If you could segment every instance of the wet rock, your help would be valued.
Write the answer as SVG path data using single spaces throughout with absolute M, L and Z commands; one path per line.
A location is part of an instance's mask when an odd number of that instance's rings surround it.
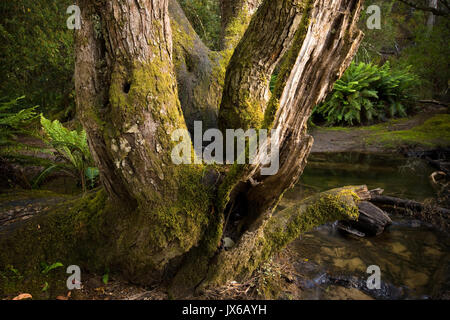
M 233 246 L 234 248 L 235 243 L 231 238 L 227 237 L 223 239 L 223 247 L 227 250 L 232 248 Z

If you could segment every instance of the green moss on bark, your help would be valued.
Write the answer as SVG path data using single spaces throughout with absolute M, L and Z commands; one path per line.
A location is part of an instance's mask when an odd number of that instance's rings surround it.
M 250 11 L 247 4 L 243 3 L 241 9 L 236 12 L 234 17 L 229 21 L 224 31 L 224 41 L 225 49 L 234 49 L 238 44 L 245 32 L 251 20 L 251 16 Z
M 11 231 L 4 230 L 0 235 L 0 245 L 8 250 L 0 251 L 0 296 L 12 295 L 20 291 L 32 291 L 38 297 L 47 297 L 40 292 L 39 286 L 45 278 L 40 273 L 40 263 L 60 261 L 66 266 L 74 264 L 85 270 L 101 272 L 107 268 L 115 272 L 120 272 L 128 279 L 142 283 L 152 283 L 163 274 L 172 259 L 180 257 L 194 247 L 199 245 L 198 258 L 204 260 L 210 258 L 220 243 L 223 216 L 213 210 L 212 202 L 213 190 L 202 182 L 204 168 L 195 166 L 181 166 L 177 175 L 179 185 L 176 195 L 169 193 L 157 203 L 142 203 L 137 209 L 121 208 L 107 201 L 106 193 L 102 191 L 90 194 L 83 198 L 69 201 L 57 207 L 49 213 L 31 220 Z M 15 280 L 9 271 L 11 265 L 25 277 Z M 53 280 L 61 282 L 69 276 L 64 274 L 59 278 Z
M 355 186 L 328 191 L 306 199 L 300 203 L 284 210 L 271 217 L 267 217 L 255 231 L 247 231 L 231 251 L 223 251 L 218 255 L 214 264 L 209 270 L 208 274 L 199 289 L 211 286 L 220 286 L 231 280 L 243 281 L 249 277 L 260 265 L 274 254 L 282 249 L 301 234 L 310 231 L 315 227 L 331 221 L 346 219 L 358 219 L 359 213 L 357 205 L 359 198 L 355 192 Z

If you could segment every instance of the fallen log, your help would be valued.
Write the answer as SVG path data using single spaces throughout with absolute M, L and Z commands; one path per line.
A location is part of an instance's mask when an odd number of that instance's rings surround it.
M 369 202 L 365 201 L 361 201 L 358 205 L 359 217 L 357 221 L 353 221 L 347 220 L 343 221 L 339 221 L 337 227 L 341 230 L 350 233 L 359 237 L 370 236 L 376 236 L 382 233 L 388 225 L 392 224 L 392 221 L 388 215 L 388 214 L 373 204 Z
M 433 104 L 442 106 L 446 106 L 447 108 L 448 104 L 448 103 L 440 101 L 434 100 L 421 100 L 417 101 L 420 103 Z
M 405 209 L 409 209 L 413 211 L 422 211 L 426 208 L 422 203 L 416 201 L 405 199 L 396 198 L 396 197 L 378 195 L 373 193 L 371 196 L 370 202 L 377 204 L 386 205 L 397 207 L 400 207 Z M 438 213 L 446 215 L 450 215 L 450 210 L 445 208 L 437 207 L 433 207 L 433 210 Z

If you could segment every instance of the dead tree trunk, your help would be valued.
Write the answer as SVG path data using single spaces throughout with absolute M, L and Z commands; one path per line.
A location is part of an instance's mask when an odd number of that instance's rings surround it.
M 426 206 L 419 202 L 411 200 L 398 198 L 389 196 L 376 195 L 372 195 L 370 201 L 377 204 L 381 205 L 385 205 L 394 207 L 398 207 L 418 212 L 425 210 Z M 437 213 L 448 216 L 450 215 L 450 210 L 445 208 L 438 207 L 434 207 L 433 210 Z
M 225 81 L 219 81 L 224 72 L 219 72 L 217 86 L 193 99 L 188 95 L 214 77 L 214 59 L 205 59 L 208 51 L 194 34 L 190 42 L 176 37 L 194 33 L 189 27 L 174 26 L 185 19 L 174 2 L 171 8 L 173 20 L 171 25 L 167 0 L 127 0 L 97 1 L 79 0 L 83 23 L 76 35 L 76 63 L 75 78 L 78 112 L 89 137 L 88 141 L 96 163 L 100 170 L 104 190 L 27 223 L 19 228 L 3 233 L 0 238 L 1 246 L 15 249 L 0 253 L 0 265 L 13 264 L 28 266 L 44 257 L 98 269 L 107 268 L 120 272 L 132 281 L 149 284 L 170 281 L 173 296 L 180 297 L 207 286 L 221 284 L 228 280 L 246 278 L 262 262 L 304 232 L 319 224 L 348 217 L 356 218 L 362 188 L 354 187 L 331 191 L 306 200 L 302 203 L 273 216 L 274 210 L 283 193 L 297 181 L 304 167 L 314 139 L 306 134 L 306 123 L 313 107 L 321 101 L 352 60 L 363 36 L 356 26 L 361 8 L 360 0 L 264 0 L 251 19 L 248 29 L 234 33 L 234 44 L 222 52 L 219 64 L 227 63 Z M 211 98 L 205 105 L 209 108 L 221 97 L 219 127 L 224 129 L 271 128 L 279 135 L 280 170 L 272 176 L 262 176 L 264 154 L 260 151 L 256 165 L 233 165 L 220 171 L 219 179 L 211 179 L 213 168 L 202 165 L 176 165 L 171 160 L 171 153 L 175 144 L 170 138 L 173 131 L 187 127 L 180 100 L 193 105 L 223 85 L 223 94 Z M 225 217 L 232 204 L 245 209 L 241 227 L 233 232 L 236 246 L 228 251 L 220 251 Z M 282 66 L 275 92 L 271 97 L 268 90 L 271 72 L 281 60 Z M 198 83 L 188 88 L 189 79 L 199 79 Z M 40 239 L 38 250 L 33 239 Z M 190 120 L 195 119 L 197 112 L 192 112 Z M 177 80 L 183 94 L 179 94 Z M 175 60 L 172 47 L 175 42 Z

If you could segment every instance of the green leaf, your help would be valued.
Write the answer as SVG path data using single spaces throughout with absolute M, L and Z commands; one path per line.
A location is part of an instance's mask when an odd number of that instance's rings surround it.
M 57 262 L 51 265 L 47 265 L 42 272 L 42 274 L 48 274 L 50 271 L 60 267 L 63 267 L 63 264 L 59 262 Z
M 94 186 L 95 180 L 99 175 L 99 169 L 95 167 L 88 167 L 85 172 L 86 178 L 90 181 L 91 187 L 92 189 Z
M 107 273 L 103 275 L 102 278 L 102 282 L 106 285 L 108 284 L 109 280 L 109 274 Z

